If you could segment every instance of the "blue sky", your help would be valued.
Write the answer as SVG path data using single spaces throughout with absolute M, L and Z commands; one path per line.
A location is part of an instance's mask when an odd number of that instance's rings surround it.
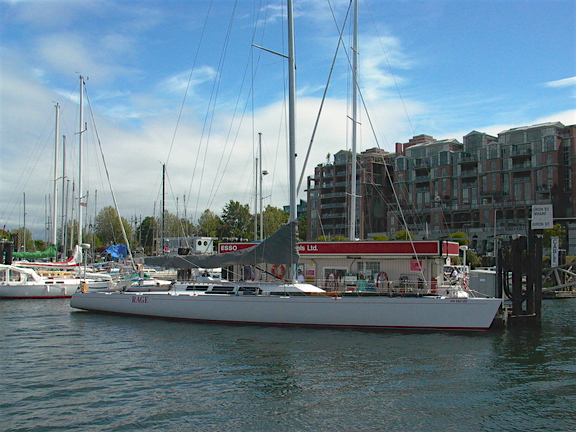
M 122 216 L 144 217 L 159 212 L 163 162 L 168 172 L 166 209 L 195 220 L 206 207 L 218 213 L 230 199 L 252 204 L 254 199 L 254 158 L 258 133 L 262 133 L 263 168 L 270 172 L 263 184 L 264 205 L 284 206 L 288 201 L 286 165 L 286 64 L 282 58 L 253 47 L 253 43 L 281 53 L 287 52 L 283 1 L 215 0 L 159 1 L 53 0 L 0 0 L 0 143 L 0 225 L 12 230 L 23 224 L 24 193 L 26 197 L 26 224 L 38 238 L 45 239 L 46 202 L 53 189 L 54 102 L 61 104 L 61 134 L 66 136 L 66 178 L 77 183 L 78 74 L 88 77 L 87 92 L 95 122 L 86 107 L 84 187 L 89 192 L 88 221 L 100 207 L 112 204 L 98 144 L 99 139 Z M 368 111 L 360 113 L 359 151 L 376 146 L 393 152 L 394 144 L 420 134 L 459 139 L 474 129 L 495 135 L 508 128 L 552 121 L 576 124 L 576 2 L 572 0 L 360 0 L 359 85 Z M 300 173 L 338 40 L 338 27 L 344 22 L 349 2 L 345 0 L 295 0 L 297 91 L 298 172 Z M 350 148 L 350 75 L 345 54 L 341 48 L 305 175 L 311 175 L 315 165 L 326 161 L 327 154 Z M 344 30 L 343 48 L 350 49 L 350 29 Z

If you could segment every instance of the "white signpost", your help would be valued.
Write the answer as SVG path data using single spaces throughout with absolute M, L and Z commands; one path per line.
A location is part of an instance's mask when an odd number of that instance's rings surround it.
M 532 218 L 531 229 L 535 230 L 548 229 L 553 229 L 553 207 L 550 203 L 549 205 L 532 205 Z
M 551 238 L 551 267 L 557 267 L 559 262 L 559 237 L 555 236 L 554 236 L 552 237 Z

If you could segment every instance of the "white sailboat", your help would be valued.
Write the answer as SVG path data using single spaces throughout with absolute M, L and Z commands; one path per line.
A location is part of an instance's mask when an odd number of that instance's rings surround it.
M 0 299 L 46 299 L 69 298 L 83 285 L 87 286 L 90 290 L 101 289 L 110 289 L 113 285 L 111 278 L 103 275 L 98 275 L 98 278 L 83 277 L 77 276 L 73 277 L 65 276 L 44 276 L 39 274 L 36 270 L 17 266 L 0 264 Z
M 435 295 L 421 295 L 395 296 L 356 292 L 352 293 L 328 292 L 309 284 L 293 282 L 295 278 L 295 270 L 289 273 L 291 281 L 275 283 L 243 282 L 231 282 L 219 280 L 201 280 L 188 284 L 175 284 L 167 291 L 142 291 L 78 292 L 73 295 L 70 303 L 72 307 L 89 311 L 227 323 L 378 328 L 469 330 L 484 330 L 490 327 L 501 305 L 501 299 L 474 297 L 461 286 L 438 286 Z M 292 0 L 288 0 L 289 88 L 290 222 L 267 240 L 248 250 L 247 254 L 231 252 L 219 257 L 211 257 L 196 264 L 202 267 L 221 267 L 233 263 L 257 263 L 290 264 L 294 270 L 297 258 L 295 229 L 296 225 L 295 124 L 295 73 Z M 282 243 L 288 251 L 283 255 L 278 252 Z M 279 255 L 271 257 L 270 252 Z

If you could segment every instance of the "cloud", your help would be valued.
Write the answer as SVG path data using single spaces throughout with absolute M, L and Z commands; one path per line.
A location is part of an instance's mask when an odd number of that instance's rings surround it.
M 210 66 L 203 66 L 198 68 L 197 68 L 192 72 L 192 76 L 190 76 L 190 71 L 184 71 L 169 77 L 159 83 L 158 87 L 160 92 L 164 92 L 177 93 L 181 96 L 190 83 L 189 92 L 193 92 L 195 87 L 206 82 L 211 81 L 217 76 L 217 72 Z
M 575 77 L 571 77 L 554 81 L 552 81 L 544 83 L 545 87 L 560 88 L 574 86 L 576 86 L 576 75 Z

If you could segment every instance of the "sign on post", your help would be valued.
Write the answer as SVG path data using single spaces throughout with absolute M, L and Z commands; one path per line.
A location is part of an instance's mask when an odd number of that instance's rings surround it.
M 551 267 L 557 267 L 559 262 L 559 237 L 555 236 L 551 238 Z
M 532 218 L 531 229 L 535 230 L 538 229 L 553 229 L 553 206 L 550 204 L 546 205 L 532 205 Z

